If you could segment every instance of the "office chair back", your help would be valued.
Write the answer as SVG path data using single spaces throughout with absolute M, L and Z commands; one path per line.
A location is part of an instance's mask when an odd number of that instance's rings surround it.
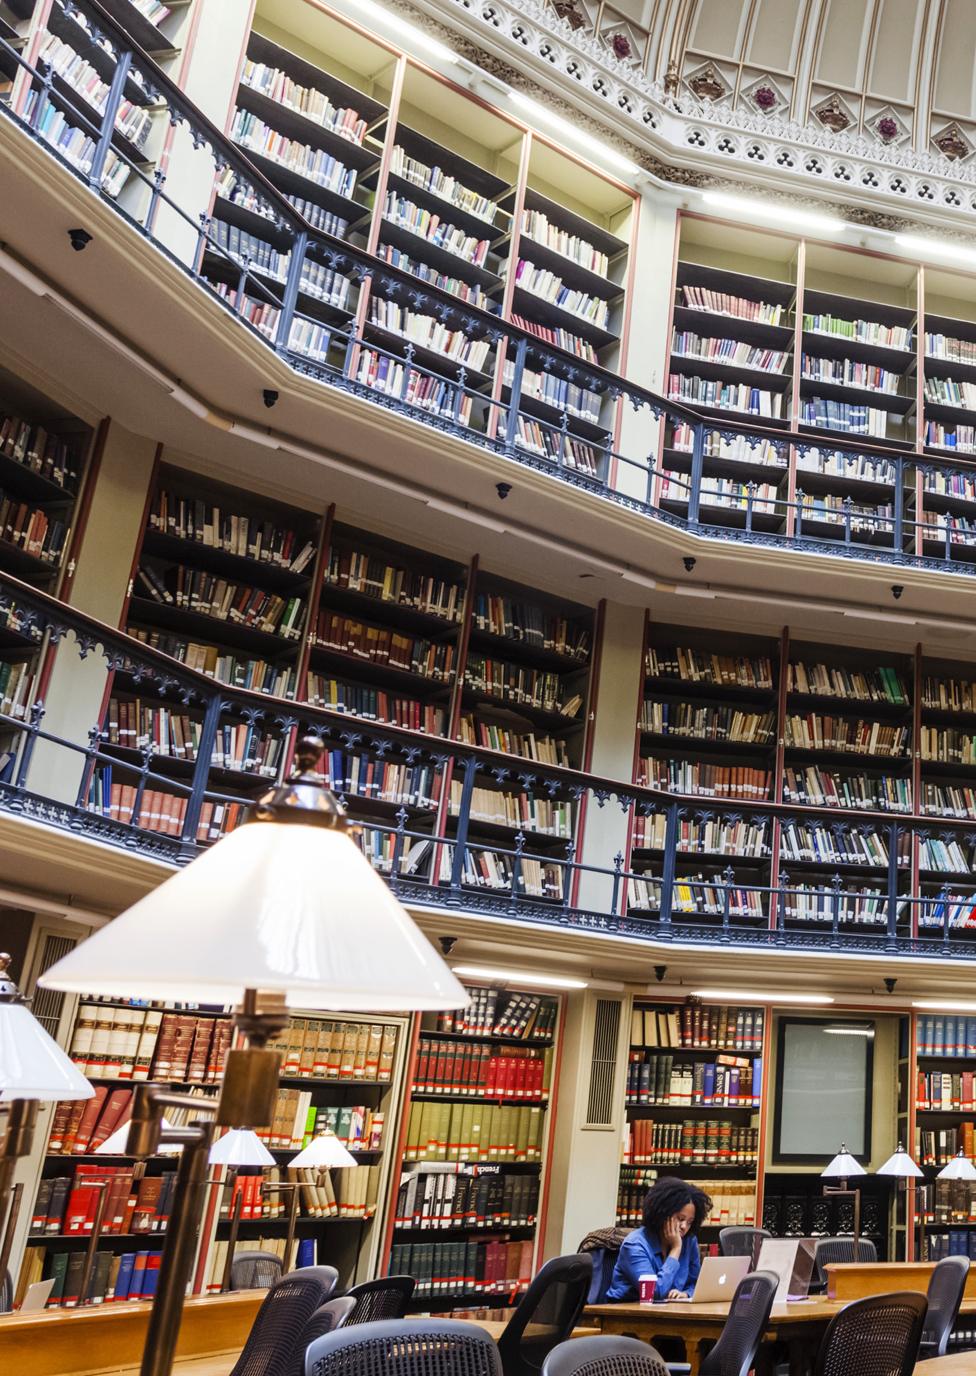
M 917 1293 L 905 1292 L 865 1298 L 846 1305 L 831 1321 L 824 1336 L 816 1361 L 814 1376 L 911 1376 L 917 1361 L 927 1306 L 926 1296 Z
M 253 1289 L 269 1289 L 283 1275 L 283 1261 L 277 1254 L 258 1250 L 243 1250 L 235 1253 L 231 1266 L 229 1289 L 233 1291 Z
M 290 1272 L 272 1285 L 261 1304 L 242 1352 L 229 1376 L 292 1376 L 302 1350 L 302 1337 L 307 1324 L 315 1313 L 330 1297 L 337 1283 L 338 1273 L 332 1266 L 304 1268 Z
M 668 1376 L 668 1368 L 654 1348 L 634 1338 L 619 1336 L 593 1336 L 565 1341 L 548 1353 L 542 1366 L 542 1376 Z
M 497 1347 L 490 1337 L 474 1325 L 462 1321 L 432 1318 L 418 1321 L 386 1320 L 360 1325 L 349 1325 L 315 1340 L 306 1353 L 305 1376 L 503 1376 Z
M 533 1280 L 498 1340 L 498 1346 L 505 1376 L 538 1376 L 548 1353 L 569 1337 L 583 1309 L 592 1279 L 593 1265 L 590 1254 L 577 1254 L 552 1259 L 545 1264 Z
M 827 1264 L 858 1262 L 877 1262 L 877 1252 L 874 1242 L 868 1239 L 859 1239 L 856 1256 L 853 1237 L 831 1237 L 819 1239 L 815 1244 L 814 1265 L 809 1289 L 811 1294 L 825 1292 L 827 1287 L 827 1278 L 824 1268 Z
M 731 1226 L 720 1229 L 718 1240 L 720 1255 L 726 1257 L 750 1257 L 754 1266 L 756 1261 L 762 1241 L 771 1238 L 771 1233 L 761 1228 L 741 1226 Z
M 352 1287 L 348 1292 L 348 1296 L 356 1301 L 354 1311 L 345 1321 L 346 1325 L 355 1325 L 383 1320 L 402 1318 L 412 1297 L 416 1282 L 414 1278 L 406 1275 L 394 1275 L 370 1280 Z
M 950 1256 L 938 1262 L 930 1278 L 927 1295 L 928 1308 L 920 1346 L 920 1358 L 926 1358 L 945 1355 L 949 1339 L 957 1319 L 966 1283 L 970 1263 L 968 1257 Z
M 753 1271 L 739 1282 L 730 1304 L 729 1313 L 718 1340 L 701 1363 L 699 1376 L 747 1376 L 755 1363 L 756 1355 L 765 1333 L 779 1281 L 778 1275 L 768 1271 Z
M 293 1369 L 293 1376 L 303 1376 L 307 1349 L 317 1339 L 343 1327 L 356 1307 L 356 1300 L 348 1295 L 330 1299 L 316 1310 L 306 1325 L 302 1333 Z

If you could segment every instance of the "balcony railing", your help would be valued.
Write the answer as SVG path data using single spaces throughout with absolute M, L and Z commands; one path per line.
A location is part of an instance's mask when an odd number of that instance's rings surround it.
M 0 626 L 27 647 L 57 646 L 57 674 L 71 673 L 69 655 L 87 659 L 83 690 L 98 704 L 123 696 L 162 705 L 194 723 L 186 737 L 136 726 L 130 736 L 107 705 L 87 730 L 49 727 L 44 703 L 36 700 L 24 718 L 0 713 L 0 810 L 173 864 L 182 864 L 242 818 L 242 800 L 257 797 L 286 773 L 297 733 L 316 732 L 326 744 L 326 777 L 358 823 L 362 848 L 399 895 L 415 906 L 463 910 L 550 927 L 610 933 L 644 943 L 720 944 L 742 948 L 851 951 L 976 959 L 976 824 L 886 813 L 686 798 L 556 766 L 551 766 L 228 687 L 8 576 L 0 576 Z M 576 850 L 603 813 L 620 845 L 610 863 L 592 864 Z M 247 745 L 228 752 L 228 736 Z M 104 662 L 104 679 L 90 667 Z
M 976 464 L 829 433 L 795 432 L 738 414 L 705 417 L 558 347 L 314 227 L 237 146 L 204 116 L 95 0 L 53 0 L 52 17 L 78 27 L 105 74 L 93 98 L 82 98 L 52 66 L 39 59 L 32 64 L 0 33 L 0 66 L 14 75 L 12 98 L 0 110 L 39 142 L 295 370 L 644 515 L 707 539 L 830 554 L 900 567 L 926 567 L 970 576 L 976 569 Z M 454 358 L 408 339 L 358 309 L 365 284 L 379 298 L 496 353 L 492 377 L 473 361 L 469 345 L 454 341 Z M 218 240 L 211 211 L 213 188 L 277 248 L 277 267 L 260 266 Z M 597 420 L 582 418 L 544 399 L 550 381 L 591 392 Z M 152 140 L 183 140 L 181 192 L 166 177 L 176 153 L 146 162 Z

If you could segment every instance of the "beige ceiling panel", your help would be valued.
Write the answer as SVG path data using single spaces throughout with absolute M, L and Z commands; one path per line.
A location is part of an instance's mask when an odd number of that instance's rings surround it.
M 866 88 L 874 95 L 893 101 L 914 101 L 919 45 L 928 6 L 927 0 L 882 0 L 878 8 L 872 55 Z
M 604 13 L 603 28 L 612 23 L 619 18 L 623 18 L 643 28 L 649 27 L 652 19 L 652 13 L 655 7 L 651 0 L 614 0 L 613 4 L 608 4 Z
M 739 61 L 751 4 L 749 0 L 699 0 L 689 37 L 688 48 L 694 52 L 728 57 Z
M 940 48 L 937 59 L 936 74 L 931 103 L 937 109 L 966 117 L 976 115 L 976 3 L 972 0 L 945 0 Z
M 873 0 L 827 0 L 826 12 L 814 79 L 828 87 L 839 86 L 849 89 L 859 89 L 868 42 L 869 20 L 874 8 Z
M 746 54 L 746 61 L 757 67 L 792 71 L 796 70 L 800 37 L 807 0 L 759 0 L 756 16 Z

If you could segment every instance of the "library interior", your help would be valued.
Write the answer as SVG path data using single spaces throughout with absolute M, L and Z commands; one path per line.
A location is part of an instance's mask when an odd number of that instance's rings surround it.
M 976 705 L 976 147 L 976 6 L 964 0 L 0 0 L 0 1374 L 32 1376 L 515 1376 L 976 1376 Z

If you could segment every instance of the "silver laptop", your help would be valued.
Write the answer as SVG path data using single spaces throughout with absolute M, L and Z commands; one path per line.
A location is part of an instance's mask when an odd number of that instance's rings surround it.
M 771 1271 L 780 1278 L 774 1302 L 780 1303 L 807 1298 L 813 1268 L 814 1254 L 814 1244 L 811 1239 L 801 1238 L 763 1240 L 755 1269 Z
M 55 1278 L 48 1279 L 30 1284 L 27 1289 L 19 1311 L 23 1313 L 44 1310 L 55 1284 Z
M 692 1304 L 726 1302 L 731 1300 L 739 1283 L 748 1273 L 751 1267 L 751 1258 L 747 1257 L 708 1257 L 703 1260 L 700 1273 L 691 1300 Z

